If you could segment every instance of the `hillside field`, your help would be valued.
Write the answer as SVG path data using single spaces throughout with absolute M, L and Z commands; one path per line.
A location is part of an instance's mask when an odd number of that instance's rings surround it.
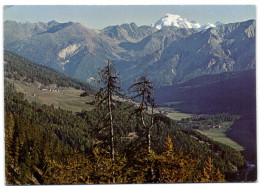
M 95 107 L 94 106 L 87 104 L 85 103 L 93 101 L 94 97 L 93 95 L 92 95 L 84 97 L 79 96 L 85 91 L 69 87 L 62 87 L 58 88 L 60 92 L 56 91 L 49 91 L 50 87 L 49 89 L 45 88 L 44 90 L 39 88 L 38 87 L 37 83 L 27 83 L 27 82 L 8 79 L 6 77 L 6 80 L 12 83 L 14 83 L 15 88 L 20 92 L 25 94 L 28 101 L 31 102 L 35 101 L 39 103 L 44 104 L 50 105 L 53 104 L 55 108 L 61 107 L 62 109 L 69 110 L 75 112 L 80 112 L 82 109 L 91 110 Z
M 245 149 L 244 148 L 236 142 L 231 139 L 227 137 L 227 131 L 229 131 L 233 123 L 234 122 L 224 122 L 220 124 L 221 128 L 211 128 L 208 130 L 196 130 L 198 131 L 202 134 L 205 135 L 210 138 L 214 140 L 229 146 L 237 150 L 237 151 L 241 151 Z

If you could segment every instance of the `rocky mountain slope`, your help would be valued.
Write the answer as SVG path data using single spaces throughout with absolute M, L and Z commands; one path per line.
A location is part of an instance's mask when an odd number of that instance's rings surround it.
M 176 83 L 188 80 L 206 74 L 216 74 L 224 72 L 247 70 L 255 68 L 255 21 L 251 20 L 240 23 L 233 23 L 226 25 L 222 25 L 218 27 L 208 29 L 203 31 L 190 34 L 186 37 L 172 41 L 168 46 L 159 48 L 153 52 L 150 52 L 133 62 L 126 62 L 124 63 L 120 62 L 121 65 L 126 64 L 120 70 L 122 74 L 127 74 L 123 77 L 129 82 L 131 74 L 142 74 L 143 66 L 147 66 L 147 73 L 153 81 L 155 81 L 158 86 L 170 85 Z M 153 34 L 153 36 L 160 32 L 164 32 L 166 30 L 164 29 Z M 167 28 L 172 30 L 174 28 Z
M 234 23 L 205 30 L 191 35 L 175 43 L 173 43 L 168 47 L 162 51 L 160 58 L 155 65 L 148 68 L 152 76 L 157 75 L 155 69 L 160 70 L 160 74 L 168 74 L 169 79 L 168 82 L 169 84 L 171 79 L 175 82 L 183 81 L 197 77 L 204 74 L 217 74 L 223 72 L 247 70 L 255 68 L 256 59 L 255 58 L 255 21 L 252 20 L 240 23 Z M 167 82 L 166 76 L 158 76 L 164 79 L 158 79 L 162 82 Z
M 185 81 L 206 74 L 217 74 L 222 72 L 246 70 L 255 68 L 255 20 L 251 20 L 239 23 L 232 23 L 204 30 L 199 32 L 193 29 L 185 28 L 179 28 L 175 26 L 166 27 L 160 30 L 147 26 L 138 26 L 134 23 L 108 27 L 102 30 L 95 30 L 87 28 L 79 23 L 67 22 L 69 23 L 60 23 L 53 21 L 46 23 L 19 23 L 12 21 L 6 21 L 4 24 L 4 48 L 45 65 L 49 66 L 81 80 L 88 81 L 93 81 L 99 68 L 105 65 L 108 58 L 112 60 L 120 71 L 122 82 L 125 87 L 129 85 L 133 79 L 142 74 L 143 67 L 146 66 L 148 75 L 159 86 L 170 85 L 174 83 Z

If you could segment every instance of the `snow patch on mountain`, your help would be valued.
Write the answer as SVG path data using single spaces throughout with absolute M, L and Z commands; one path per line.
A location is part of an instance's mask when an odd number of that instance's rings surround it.
M 214 24 L 208 23 L 204 25 L 199 29 L 202 30 L 203 30 L 216 27 L 216 25 Z
M 58 53 L 58 57 L 62 59 L 64 59 L 69 56 L 70 56 L 75 53 L 75 52 L 79 47 L 81 45 L 73 44 L 71 45 L 70 45 L 63 49 Z
M 95 78 L 93 77 L 91 77 L 87 79 L 87 82 L 91 82 L 95 81 Z
M 176 75 L 176 71 L 175 73 L 174 69 L 172 69 L 172 73 L 175 75 Z
M 71 61 L 67 60 L 63 62 L 58 63 L 60 64 L 59 65 L 64 71 L 65 69 L 65 65 Z
M 192 22 L 191 20 L 192 28 L 198 29 L 201 28 L 201 25 L 195 21 L 193 20 Z

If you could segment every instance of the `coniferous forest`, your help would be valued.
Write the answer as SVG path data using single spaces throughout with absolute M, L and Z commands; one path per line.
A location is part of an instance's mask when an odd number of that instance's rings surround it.
M 210 182 L 224 182 L 241 181 L 243 177 L 241 170 L 246 168 L 245 160 L 241 153 L 228 146 L 213 140 L 193 129 L 193 125 L 207 126 L 216 125 L 220 122 L 234 121 L 240 116 L 227 114 L 205 115 L 198 120 L 184 119 L 180 122 L 167 117 L 160 112 L 155 112 L 159 109 L 153 96 L 154 83 L 145 75 L 145 68 L 143 75 L 137 78 L 129 88 L 131 97 L 126 98 L 126 94 L 121 88 L 118 73 L 110 61 L 99 73 L 99 90 L 85 83 L 76 80 L 50 69 L 32 62 L 20 56 L 10 52 L 5 52 L 4 58 L 5 62 L 4 108 L 5 126 L 5 172 L 7 184 L 87 184 L 110 183 L 187 183 Z M 84 109 L 80 112 L 74 112 L 50 105 L 28 101 L 25 94 L 20 92 L 12 82 L 7 80 L 12 80 L 30 82 L 40 82 L 44 84 L 55 84 L 59 87 L 72 87 L 83 90 L 95 96 L 93 103 L 95 107 L 91 112 Z M 131 101 L 121 101 L 126 99 L 137 100 L 138 104 Z M 122 96 L 122 100 L 117 99 Z

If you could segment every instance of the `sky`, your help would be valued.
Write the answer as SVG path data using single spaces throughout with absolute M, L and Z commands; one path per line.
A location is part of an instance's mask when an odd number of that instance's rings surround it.
M 66 22 L 70 21 L 82 23 L 86 27 L 94 29 L 102 29 L 108 26 L 134 22 L 139 26 L 144 25 L 150 25 L 162 17 L 167 13 L 179 15 L 190 20 L 194 20 L 201 24 L 212 23 L 219 21 L 223 23 L 227 23 L 245 21 L 251 19 L 256 19 L 256 6 L 252 5 L 116 5 L 101 5 L 97 6 L 85 5 L 69 5 L 65 6 L 57 5 L 48 6 L 44 5 L 25 6 L 19 5 L 14 6 L 4 6 L 4 21 L 9 20 L 13 20 L 19 22 L 47 22 L 54 20 L 58 22 Z

